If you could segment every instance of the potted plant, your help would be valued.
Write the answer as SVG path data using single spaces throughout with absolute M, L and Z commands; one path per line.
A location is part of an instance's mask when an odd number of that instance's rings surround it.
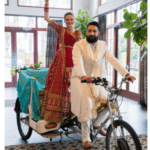
M 86 36 L 86 34 L 87 24 L 93 21 L 95 19 L 89 15 L 88 11 L 83 10 L 79 10 L 78 13 L 78 15 L 75 19 L 75 27 L 73 27 L 77 30 L 80 30 L 82 34 L 83 40 Z

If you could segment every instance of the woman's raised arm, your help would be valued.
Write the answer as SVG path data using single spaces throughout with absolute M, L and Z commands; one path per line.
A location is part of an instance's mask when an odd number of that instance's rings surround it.
M 44 14 L 44 19 L 48 22 L 50 26 L 56 30 L 57 32 L 61 32 L 62 26 L 58 24 L 54 21 L 49 18 L 49 0 L 45 0 Z

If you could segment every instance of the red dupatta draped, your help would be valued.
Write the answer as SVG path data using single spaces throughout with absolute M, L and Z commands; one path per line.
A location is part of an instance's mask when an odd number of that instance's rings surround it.
M 47 76 L 45 87 L 45 93 L 44 100 L 41 111 L 41 117 L 44 117 L 44 120 L 51 122 L 56 122 L 56 123 L 60 122 L 65 115 L 69 112 L 70 108 L 70 94 L 68 90 L 70 84 L 69 81 L 73 65 L 72 56 L 72 50 L 73 46 L 76 41 L 65 29 L 66 28 L 63 28 L 61 34 L 59 37 L 58 41 L 61 40 L 61 44 L 56 46 L 56 53 L 55 57 L 50 66 Z

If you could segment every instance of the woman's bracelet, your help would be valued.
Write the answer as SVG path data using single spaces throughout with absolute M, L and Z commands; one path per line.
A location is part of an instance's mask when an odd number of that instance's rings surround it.
M 49 7 L 44 7 L 44 11 L 47 12 L 49 11 Z

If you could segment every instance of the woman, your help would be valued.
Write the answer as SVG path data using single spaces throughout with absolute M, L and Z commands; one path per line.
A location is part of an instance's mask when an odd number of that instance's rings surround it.
M 64 19 L 66 24 L 66 28 L 56 23 L 48 17 L 49 13 L 48 14 L 49 6 L 49 0 L 45 0 L 44 17 L 51 27 L 55 29 L 58 33 L 58 36 L 56 49 L 56 53 L 55 57 L 50 66 L 47 76 L 45 88 L 45 93 L 44 100 L 41 111 L 41 117 L 44 117 L 44 121 L 45 120 L 49 122 L 49 124 L 47 124 L 46 128 L 51 128 L 56 127 L 57 123 L 61 121 L 64 116 L 66 116 L 70 109 L 70 94 L 68 90 L 70 83 L 70 77 L 73 65 L 72 56 L 72 50 L 74 43 L 82 38 L 82 33 L 78 30 L 74 31 L 73 29 L 74 21 L 74 17 L 72 13 L 69 13 L 65 14 Z

